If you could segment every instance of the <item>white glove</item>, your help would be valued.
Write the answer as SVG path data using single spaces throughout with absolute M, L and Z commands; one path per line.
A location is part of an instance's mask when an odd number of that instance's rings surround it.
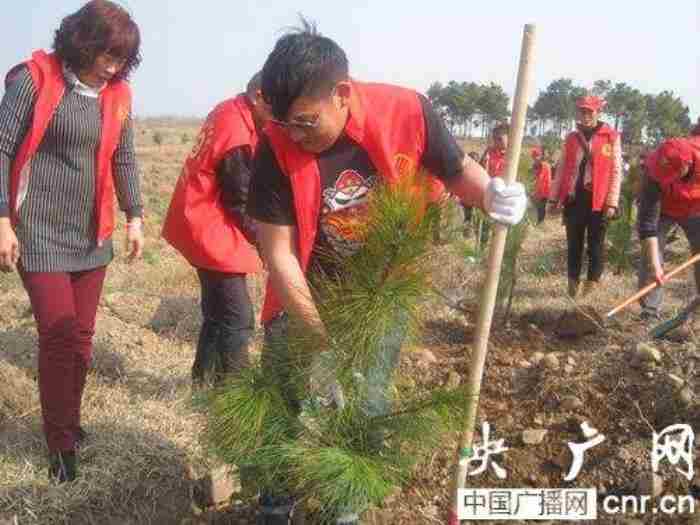
M 518 182 L 513 183 L 506 186 L 505 181 L 499 177 L 492 177 L 486 188 L 484 198 L 484 207 L 487 214 L 495 221 L 510 226 L 517 224 L 523 219 L 527 206 L 527 198 L 525 188 L 523 184 Z

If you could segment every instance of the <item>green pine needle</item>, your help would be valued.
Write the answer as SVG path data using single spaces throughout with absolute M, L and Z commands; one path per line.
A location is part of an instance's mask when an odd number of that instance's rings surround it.
M 426 206 L 424 181 L 421 175 L 404 184 L 374 188 L 372 193 L 362 249 L 347 258 L 324 254 L 338 271 L 338 277 L 316 275 L 311 284 L 330 342 L 322 341 L 299 320 L 289 319 L 287 330 L 287 357 L 265 366 L 256 365 L 207 397 L 208 426 L 206 436 L 214 452 L 229 464 L 252 467 L 258 486 L 269 486 L 296 494 L 312 495 L 326 516 L 379 503 L 396 487 L 410 478 L 413 468 L 425 453 L 441 445 L 445 433 L 457 429 L 463 420 L 466 396 L 463 390 L 434 390 L 430 393 L 391 399 L 391 413 L 376 415 L 367 403 L 368 385 L 380 366 L 389 366 L 380 359 L 382 347 L 387 341 L 396 346 L 417 329 L 417 308 L 430 292 L 430 278 L 424 264 L 432 249 L 433 233 L 440 216 L 439 206 Z M 341 412 L 306 400 L 309 372 L 322 342 L 328 351 L 333 371 L 345 394 L 346 406 Z M 301 401 L 302 411 L 299 415 L 295 401 Z M 388 394 L 395 391 L 389 381 Z

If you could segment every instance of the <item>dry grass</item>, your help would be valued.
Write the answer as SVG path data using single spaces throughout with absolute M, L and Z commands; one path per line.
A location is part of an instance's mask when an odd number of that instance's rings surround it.
M 248 523 L 236 509 L 200 516 L 191 513 L 191 477 L 201 477 L 210 466 L 198 438 L 203 421 L 190 405 L 189 373 L 200 319 L 197 279 L 192 269 L 159 238 L 160 227 L 181 163 L 192 144 L 181 144 L 183 133 L 194 139 L 197 125 L 162 122 L 139 123 L 138 150 L 143 172 L 148 244 L 144 260 L 126 266 L 121 252 L 122 226 L 116 232 L 118 256 L 110 268 L 98 314 L 94 367 L 89 376 L 83 407 L 84 425 L 91 437 L 81 453 L 81 480 L 69 486 L 53 487 L 45 480 L 47 467 L 36 388 L 36 335 L 27 299 L 16 275 L 0 277 L 0 520 L 17 517 L 20 524 L 146 523 Z M 496 320 L 481 404 L 482 416 L 496 422 L 497 431 L 513 437 L 539 413 L 547 413 L 545 424 L 560 425 L 563 415 L 552 408 L 563 395 L 579 395 L 596 410 L 594 422 L 605 430 L 615 417 L 633 418 L 629 428 L 646 429 L 636 413 L 621 414 L 627 396 L 636 395 L 634 384 L 614 386 L 625 365 L 624 353 L 608 350 L 613 343 L 625 349 L 630 340 L 641 335 L 632 318 L 635 307 L 620 316 L 625 330 L 601 333 L 582 342 L 563 342 L 552 336 L 553 323 L 569 304 L 565 297 L 563 231 L 558 218 L 550 218 L 543 227 L 532 229 L 519 265 L 523 267 L 509 327 Z M 445 381 L 450 370 L 465 376 L 468 369 L 467 349 L 472 337 L 480 287 L 481 266 L 465 264 L 458 245 L 440 247 L 431 262 L 436 275 L 433 285 L 471 312 L 466 316 L 436 299 L 425 305 L 423 333 L 412 344 L 413 348 L 430 347 L 441 363 L 436 367 L 404 360 L 401 371 L 410 388 L 426 388 Z M 386 523 L 433 523 L 445 508 L 449 465 L 453 449 L 449 446 L 430 459 L 430 463 L 398 501 L 391 504 Z M 510 389 L 517 359 L 528 359 L 535 350 L 575 356 L 580 368 L 570 378 L 561 374 L 535 378 L 536 391 L 516 393 Z M 591 303 L 598 307 L 613 305 L 636 288 L 634 275 L 607 276 L 603 290 Z M 510 486 L 529 486 L 528 477 L 545 470 L 535 456 L 515 451 L 509 460 Z M 690 293 L 684 278 L 670 285 L 669 306 L 677 309 Z M 262 281 L 255 278 L 250 285 L 257 308 L 262 300 Z M 557 479 L 542 475 L 535 486 L 557 486 Z M 639 397 L 649 420 L 655 420 L 649 408 L 653 398 Z M 154 129 L 164 133 L 164 145 L 158 146 L 152 142 Z M 680 243 L 673 248 L 679 258 L 686 248 Z M 484 478 L 482 486 L 496 486 L 494 479 Z
M 37 407 L 37 394 L 34 382 L 18 367 L 8 363 L 0 362 L 0 383 L 3 387 L 0 391 L 0 424 L 7 422 L 11 419 L 25 417 L 31 414 Z

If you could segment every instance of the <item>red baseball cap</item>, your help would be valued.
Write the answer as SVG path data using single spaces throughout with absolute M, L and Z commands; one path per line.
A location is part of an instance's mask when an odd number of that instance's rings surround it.
M 535 159 L 539 158 L 543 155 L 543 151 L 542 147 L 538 146 L 534 146 L 531 150 L 530 153 L 532 158 Z
M 657 179 L 662 184 L 672 182 L 678 178 L 684 166 L 691 164 L 693 160 L 693 149 L 689 142 L 685 139 L 679 138 L 672 138 L 664 141 L 655 152 L 654 164 L 653 168 Z
M 588 109 L 597 112 L 601 110 L 605 107 L 606 103 L 602 98 L 595 96 L 585 96 L 580 98 L 576 102 L 577 108 L 584 109 Z
M 681 138 L 672 138 L 664 141 L 659 148 L 660 158 L 664 158 L 673 166 L 678 169 L 682 168 L 686 164 L 690 164 L 693 159 L 693 149 L 688 140 Z

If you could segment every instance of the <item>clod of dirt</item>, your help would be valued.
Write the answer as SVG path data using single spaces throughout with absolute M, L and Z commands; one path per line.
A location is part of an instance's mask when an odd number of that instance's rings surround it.
M 639 363 L 650 362 L 661 363 L 662 357 L 660 351 L 649 343 L 642 342 L 637 344 L 635 351 L 635 355 Z
M 682 378 L 672 373 L 667 376 L 672 385 L 678 390 L 681 390 L 685 384 L 685 382 Z
M 686 387 L 680 391 L 679 395 L 679 399 L 686 408 L 691 406 L 693 403 L 694 395 L 691 389 Z
M 564 410 L 571 411 L 577 410 L 584 407 L 584 403 L 578 398 L 573 396 L 569 396 L 562 399 L 560 404 L 560 408 Z
M 545 356 L 546 355 L 542 352 L 535 352 L 530 358 L 531 363 L 535 365 L 537 365 L 544 360 Z
M 414 356 L 420 363 L 427 364 L 432 364 L 437 363 L 437 359 L 432 351 L 425 349 L 414 352 Z
M 449 389 L 456 389 L 461 383 L 462 379 L 458 372 L 451 370 L 448 375 L 447 382 L 446 380 L 445 386 Z
M 560 365 L 559 360 L 556 356 L 552 354 L 547 354 L 542 361 L 542 363 L 546 368 L 554 370 L 554 369 L 558 369 Z
M 564 312 L 557 322 L 555 329 L 556 335 L 561 338 L 568 338 L 577 339 L 589 335 L 597 333 L 600 327 L 598 320 L 599 314 L 590 306 L 580 306 L 575 309 Z
M 658 474 L 651 472 L 646 472 L 640 476 L 637 485 L 637 490 L 639 495 L 650 495 L 654 498 L 660 496 L 663 491 L 663 480 Z
M 522 440 L 525 445 L 538 445 L 542 443 L 545 437 L 548 432 L 546 429 L 525 429 L 522 434 Z

